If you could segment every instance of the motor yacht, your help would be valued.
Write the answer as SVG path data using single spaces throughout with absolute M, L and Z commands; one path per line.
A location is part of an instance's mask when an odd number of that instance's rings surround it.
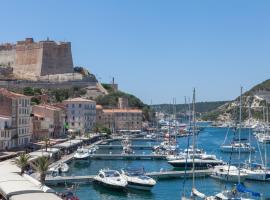
M 104 186 L 109 188 L 122 190 L 125 189 L 128 184 L 127 180 L 117 171 L 115 170 L 111 170 L 107 169 L 109 170 L 100 170 L 97 176 L 94 177 L 94 182 L 98 184 L 100 184 Z
M 150 177 L 146 176 L 144 170 L 142 169 L 136 169 L 126 168 L 128 169 L 123 169 L 121 170 L 122 176 L 126 179 L 128 183 L 128 187 L 130 188 L 144 190 L 150 190 L 155 186 L 156 182 L 155 180 Z
M 239 171 L 239 169 L 237 167 L 228 165 L 218 165 L 213 168 L 213 173 L 212 171 L 211 177 L 217 179 L 230 182 L 239 182 L 239 179 L 241 183 L 242 182 L 247 178 L 247 174 L 243 172 Z
M 73 157 L 74 157 L 74 159 L 80 160 L 84 160 L 89 158 L 90 156 L 89 150 L 85 148 L 81 147 L 79 148 L 78 148 L 76 152 Z

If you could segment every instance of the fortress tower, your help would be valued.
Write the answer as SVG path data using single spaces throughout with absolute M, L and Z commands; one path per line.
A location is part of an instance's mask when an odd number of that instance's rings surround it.
M 58 74 L 73 73 L 73 63 L 71 49 L 71 42 L 61 42 L 57 43 L 54 41 L 49 40 L 36 42 L 31 38 L 27 38 L 23 41 L 18 41 L 17 44 L 6 44 L 0 45 L 0 68 L 12 68 L 13 74 L 15 78 L 22 79 L 36 80 L 43 76 L 53 75 Z

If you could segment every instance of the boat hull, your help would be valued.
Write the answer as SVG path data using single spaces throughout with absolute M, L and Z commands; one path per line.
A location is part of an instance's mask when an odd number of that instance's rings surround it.
M 240 148 L 237 148 L 233 147 L 235 148 L 229 147 L 221 147 L 221 151 L 225 153 L 239 153 L 240 150 L 240 153 L 248 153 L 253 152 L 256 150 L 253 148 L 242 148 L 238 149 Z
M 154 186 L 155 185 L 145 184 L 133 182 L 128 181 L 128 185 L 127 186 L 128 188 L 141 190 L 150 191 Z
M 237 183 L 239 179 L 238 180 L 238 175 L 234 175 L 220 174 L 212 174 L 211 177 L 222 181 L 225 181 Z M 240 176 L 240 182 L 244 182 L 246 180 L 246 176 Z
M 193 168 L 193 164 L 192 161 L 187 162 L 183 161 L 178 161 L 180 162 L 174 161 L 168 161 L 169 164 L 176 168 L 182 169 L 186 169 L 188 170 Z M 206 161 L 204 162 L 196 162 L 194 163 L 195 167 L 195 169 L 207 169 L 211 167 L 218 166 L 216 165 L 220 165 L 222 164 L 221 160 L 220 162 L 218 161 L 216 162 Z
M 270 181 L 270 172 L 265 172 L 260 170 L 260 171 L 244 170 L 243 170 L 247 175 L 246 179 L 250 180 L 261 181 Z
M 121 185 L 116 185 L 107 183 L 102 181 L 96 180 L 94 180 L 93 183 L 95 183 L 97 185 L 103 186 L 109 189 L 117 190 L 122 191 L 123 191 L 127 188 Z

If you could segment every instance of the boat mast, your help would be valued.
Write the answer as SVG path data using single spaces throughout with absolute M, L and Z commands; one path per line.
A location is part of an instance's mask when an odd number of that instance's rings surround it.
M 268 132 L 269 126 L 269 113 L 268 104 L 266 101 L 266 129 L 267 137 L 269 134 L 269 130 Z M 266 141 L 265 143 L 265 147 L 264 145 L 265 149 L 265 168 L 267 168 L 267 152 Z
M 249 142 L 251 145 L 251 101 L 249 104 L 248 110 L 249 118 L 248 122 L 249 130 Z M 250 166 L 251 164 L 251 154 L 252 152 L 250 148 L 249 161 Z
M 192 189 L 196 188 L 195 187 L 195 125 L 196 121 L 195 110 L 195 87 L 193 90 L 193 113 L 192 111 L 193 117 L 193 141 L 192 140 L 193 144 L 193 167 L 192 169 L 193 177 L 192 186 L 193 184 Z
M 241 136 L 242 120 L 242 92 L 243 88 L 241 85 L 240 94 L 240 108 L 239 113 L 240 111 L 239 116 L 239 124 L 240 122 L 239 127 L 239 144 L 241 144 Z M 239 155 L 238 159 L 239 157 L 238 164 L 238 183 L 239 185 L 241 181 L 240 178 L 240 164 L 241 152 L 241 148 L 239 148 Z

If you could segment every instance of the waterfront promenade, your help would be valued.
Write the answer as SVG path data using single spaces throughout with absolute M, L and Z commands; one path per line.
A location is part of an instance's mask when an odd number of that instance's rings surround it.
M 7 200 L 28 200 L 32 199 L 45 200 L 61 200 L 61 198 L 56 195 L 55 191 L 45 185 L 41 185 L 39 181 L 32 177 L 26 174 L 20 176 L 20 168 L 14 164 L 13 159 L 9 159 L 0 163 L 0 193 L 2 197 Z M 32 156 L 30 160 L 32 168 L 35 160 L 39 157 L 44 156 L 51 157 L 55 154 L 60 152 L 65 153 L 63 152 L 68 152 L 71 154 L 64 155 L 59 161 L 51 163 L 51 167 L 59 162 L 67 162 L 73 158 L 72 147 L 74 150 L 80 145 L 85 144 L 90 146 L 95 144 L 101 142 L 100 137 L 103 136 L 99 134 L 95 134 L 88 138 L 70 140 L 70 141 L 59 144 L 57 144 L 63 147 L 57 147 L 57 145 L 47 149 L 47 151 L 43 149 L 33 152 L 28 155 Z M 91 141 L 95 141 L 94 144 L 90 144 Z

